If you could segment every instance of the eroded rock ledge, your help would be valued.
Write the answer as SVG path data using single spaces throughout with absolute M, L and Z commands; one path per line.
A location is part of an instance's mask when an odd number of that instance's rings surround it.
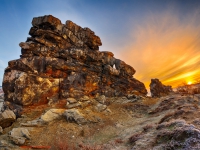
M 22 106 L 37 104 L 47 104 L 50 100 L 54 102 L 64 98 L 74 97 L 75 98 L 80 98 L 85 95 L 91 97 L 97 95 L 104 95 L 108 97 L 121 96 L 127 96 L 128 94 L 137 93 L 144 95 L 147 93 L 144 84 L 134 78 L 135 70 L 123 61 L 115 58 L 113 53 L 105 51 L 101 52 L 98 47 L 102 45 L 100 38 L 92 31 L 88 28 L 83 28 L 68 20 L 65 24 L 62 24 L 60 20 L 50 15 L 33 18 L 32 22 L 32 26 L 29 32 L 31 37 L 28 37 L 26 42 L 20 42 L 21 52 L 20 59 L 10 61 L 7 68 L 5 70 L 3 82 L 3 89 L 5 93 L 5 103 L 10 107 L 15 104 Z

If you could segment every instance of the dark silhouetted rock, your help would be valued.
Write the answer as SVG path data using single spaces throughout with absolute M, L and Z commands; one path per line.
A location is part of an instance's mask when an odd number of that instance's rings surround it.
M 167 95 L 172 92 L 173 92 L 172 87 L 170 86 L 166 86 L 162 84 L 159 80 L 160 79 L 151 79 L 150 88 L 151 96 L 154 97 L 159 97 Z
M 5 93 L 5 101 L 9 102 L 9 108 L 14 109 L 14 105 L 23 106 L 38 104 L 47 104 L 49 101 L 56 102 L 60 99 L 73 98 L 80 99 L 85 96 L 93 97 L 97 95 L 104 95 L 107 97 L 120 96 L 124 96 L 132 93 L 133 90 L 143 95 L 147 94 L 144 84 L 132 77 L 136 71 L 131 66 L 126 64 L 125 62 L 115 58 L 113 53 L 105 51 L 103 52 L 99 51 L 99 48 L 102 44 L 100 38 L 92 31 L 88 28 L 82 28 L 71 21 L 67 21 L 63 25 L 60 20 L 50 15 L 33 18 L 32 25 L 29 33 L 31 37 L 28 37 L 26 42 L 22 42 L 19 44 L 21 48 L 21 54 L 20 59 L 10 61 L 7 68 L 5 70 L 3 82 L 3 89 Z

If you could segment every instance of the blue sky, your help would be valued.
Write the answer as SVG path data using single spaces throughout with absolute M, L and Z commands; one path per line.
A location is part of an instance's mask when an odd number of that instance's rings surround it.
M 112 51 L 115 55 L 115 57 L 123 60 L 127 63 L 133 66 L 136 70 L 136 77 L 147 85 L 150 81 L 151 78 L 159 78 L 164 82 L 171 84 L 177 84 L 183 81 L 183 79 L 194 80 L 200 75 L 197 72 L 199 61 L 198 57 L 200 53 L 197 49 L 199 43 L 200 27 L 199 29 L 200 19 L 200 15 L 199 11 L 200 1 L 196 0 L 31 0 L 0 0 L 0 83 L 2 82 L 4 70 L 7 66 L 7 61 L 19 58 L 21 51 L 18 43 L 26 41 L 33 17 L 41 16 L 50 14 L 60 19 L 64 24 L 66 20 L 70 20 L 83 27 L 88 27 L 94 31 L 101 39 L 103 44 L 100 48 L 100 51 Z M 186 61 L 186 67 L 178 67 Z M 194 49 L 188 49 L 188 45 L 193 45 Z M 184 52 L 188 55 L 182 58 Z M 174 65 L 168 66 L 171 61 Z M 173 43 L 173 41 L 177 41 L 178 45 Z M 187 62 L 192 59 L 192 62 Z

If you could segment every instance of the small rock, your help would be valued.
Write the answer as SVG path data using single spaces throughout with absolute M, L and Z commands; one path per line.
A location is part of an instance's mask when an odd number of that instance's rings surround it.
M 69 104 L 77 103 L 77 100 L 74 98 L 68 98 L 66 99 Z
M 43 120 L 45 122 L 50 122 L 56 119 L 57 119 L 61 118 L 63 113 L 64 113 L 65 109 L 51 109 L 49 110 L 44 114 L 41 116 L 41 120 Z
M 23 136 L 24 137 L 30 140 L 31 139 L 30 134 L 27 129 L 23 129 L 22 131 L 21 129 L 21 132 Z
M 26 138 L 22 137 L 20 137 L 14 136 L 16 137 L 11 137 L 11 140 L 17 145 L 21 145 L 25 143 Z
M 0 113 L 0 126 L 3 128 L 10 127 L 8 126 L 12 125 L 13 121 L 14 123 L 16 119 L 16 116 L 13 111 L 12 111 L 8 109 L 8 110 L 3 111 L 5 112 Z
M 102 95 L 96 98 L 96 99 L 99 103 L 104 104 L 106 100 L 106 99 L 105 95 Z
M 80 101 L 88 101 L 90 98 L 89 97 L 85 95 L 85 97 L 84 95 L 81 99 L 80 97 Z
M 127 97 L 129 99 L 137 99 L 137 96 L 133 94 L 128 94 Z
M 108 108 L 107 107 L 106 112 L 111 113 L 113 112 Z
M 91 104 L 91 101 L 84 101 L 80 103 L 82 109 L 85 108 Z
M 120 98 L 125 101 L 126 100 L 128 100 L 127 97 L 124 96 Z
M 30 134 L 28 130 L 29 129 L 23 128 L 13 128 L 12 131 L 9 132 L 11 140 L 17 145 L 21 145 L 25 143 L 26 139 L 30 139 Z
M 36 127 L 44 125 L 43 123 L 44 123 L 42 119 L 38 118 L 40 119 L 31 120 L 33 121 L 27 121 L 26 123 L 22 123 L 19 125 L 29 127 L 34 127 L 35 126 Z
M 80 107 L 82 105 L 79 103 L 73 103 L 71 104 L 67 103 L 66 106 L 66 108 L 70 109 Z
M 107 109 L 107 106 L 99 103 L 95 106 L 95 109 L 99 112 L 101 112 Z
M 78 124 L 86 124 L 87 122 L 87 121 L 84 117 L 78 110 L 74 109 L 69 109 L 71 110 L 65 110 L 64 114 L 62 114 L 66 117 L 67 121 L 73 121 L 77 123 Z

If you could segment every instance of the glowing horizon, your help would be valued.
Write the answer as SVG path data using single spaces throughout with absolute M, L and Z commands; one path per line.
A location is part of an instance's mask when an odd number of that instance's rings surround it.
M 125 47 L 123 53 L 120 53 L 125 61 L 132 65 L 136 70 L 135 78 L 143 82 L 148 90 L 151 78 L 158 78 L 162 83 L 166 85 L 171 85 L 172 87 L 176 87 L 184 82 L 186 83 L 190 82 L 194 83 L 199 79 L 200 75 L 199 65 L 200 63 L 200 53 L 199 49 L 200 45 L 200 25 L 195 21 L 198 20 L 199 11 L 195 12 L 183 20 L 180 20 L 180 17 L 173 11 L 169 11 L 159 14 L 153 14 L 149 15 L 145 21 L 132 30 L 132 36 L 130 44 Z

